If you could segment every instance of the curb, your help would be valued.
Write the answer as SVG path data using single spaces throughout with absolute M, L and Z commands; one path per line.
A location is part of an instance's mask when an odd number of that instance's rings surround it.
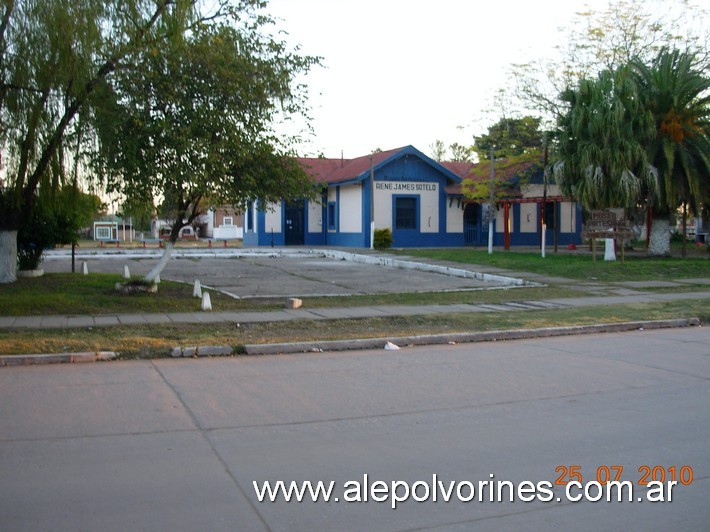
M 383 349 L 388 342 L 400 346 L 435 345 L 529 339 L 586 334 L 621 332 L 695 326 L 700 326 L 702 321 L 698 318 L 629 322 L 576 326 L 553 327 L 536 329 L 522 329 L 469 333 L 450 333 L 446 334 L 384 338 L 288 343 L 260 344 L 244 345 L 246 355 L 288 354 L 310 352 L 335 351 L 370 349 Z
M 42 365 L 47 364 L 76 363 L 85 363 L 111 360 L 117 357 L 117 353 L 106 351 L 101 351 L 97 352 L 91 352 L 69 353 L 44 354 L 6 355 L 0 355 L 0 367 L 13 366 Z
M 325 341 L 261 344 L 248 344 L 243 346 L 243 352 L 238 353 L 230 346 L 207 346 L 175 347 L 169 355 L 173 358 L 190 358 L 241 355 L 261 355 L 292 354 L 313 352 L 382 349 L 389 344 L 397 346 L 416 346 L 504 341 L 578 335 L 635 331 L 701 326 L 701 320 L 697 318 L 626 322 L 611 324 L 603 324 L 495 331 L 470 333 L 454 333 L 431 335 Z M 119 354 L 109 351 L 94 352 L 14 355 L 0 355 L 0 367 L 69 363 L 87 363 L 113 360 Z
M 521 287 L 539 287 L 544 285 L 536 282 L 497 274 L 484 273 L 465 269 L 420 262 L 410 259 L 402 259 L 391 257 L 374 256 L 337 250 L 327 249 L 323 250 L 312 250 L 311 253 L 318 253 L 327 258 L 394 268 L 422 271 L 462 278 L 475 279 L 486 282 L 496 282 L 508 287 L 516 286 Z

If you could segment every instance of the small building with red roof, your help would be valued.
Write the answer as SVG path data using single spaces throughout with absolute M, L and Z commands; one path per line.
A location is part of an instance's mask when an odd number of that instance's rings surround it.
M 301 158 L 300 162 L 313 178 L 325 186 L 321 203 L 304 200 L 264 206 L 249 205 L 245 218 L 244 245 L 285 245 L 370 247 L 372 220 L 376 229 L 391 228 L 394 247 L 463 246 L 463 224 L 461 199 L 449 196 L 446 188 L 460 184 L 460 177 L 412 146 L 407 146 L 352 159 Z
M 526 156 L 495 160 L 494 165 L 494 245 L 507 249 L 511 246 L 540 246 L 544 229 L 546 246 L 580 244 L 582 229 L 582 208 L 574 199 L 564 196 L 555 182 L 545 176 L 543 158 L 536 159 Z M 461 183 L 448 188 L 446 193 L 452 195 L 460 194 L 464 199 L 463 217 L 464 221 L 464 245 L 485 246 L 488 241 L 488 230 L 490 182 L 490 160 L 479 163 L 441 163 L 462 178 Z
M 299 161 L 315 181 L 323 185 L 323 195 L 320 201 L 303 200 L 265 205 L 249 204 L 244 213 L 244 246 L 337 246 L 367 248 L 371 245 L 371 230 L 387 228 L 392 231 L 393 247 L 455 247 L 467 245 L 486 245 L 488 233 L 488 199 L 476 196 L 479 185 L 483 185 L 489 163 L 440 163 L 430 158 L 411 145 L 352 159 L 300 158 Z M 560 195 L 556 185 L 545 185 L 541 166 L 497 163 L 494 245 L 540 245 L 542 219 L 546 214 L 547 226 L 554 220 L 554 232 L 547 233 L 548 244 L 578 244 L 581 240 L 581 210 L 575 202 Z

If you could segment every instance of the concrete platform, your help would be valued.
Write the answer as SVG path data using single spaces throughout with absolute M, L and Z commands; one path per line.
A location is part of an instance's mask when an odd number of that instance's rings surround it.
M 479 278 L 472 277 L 478 273 L 461 265 L 456 268 L 424 263 L 403 259 L 395 256 L 363 255 L 330 250 L 304 250 L 300 253 L 284 249 L 282 255 L 275 255 L 279 250 L 268 253 L 235 255 L 236 251 L 230 250 L 221 254 L 217 251 L 209 256 L 200 256 L 193 254 L 178 255 L 169 260 L 160 278 L 192 283 L 198 278 L 202 285 L 214 288 L 236 297 L 271 297 L 286 298 L 293 297 L 469 290 L 509 286 L 523 281 L 496 274 L 478 272 Z M 87 262 L 90 272 L 117 273 L 122 274 L 124 265 L 128 266 L 133 277 L 145 276 L 158 259 L 158 255 L 134 257 L 130 255 L 107 254 L 102 256 L 93 255 L 82 258 L 80 262 Z M 49 254 L 42 265 L 47 272 L 70 271 L 70 258 L 64 254 Z M 396 265 L 388 266 L 378 263 L 383 259 Z M 467 279 L 461 275 L 471 274 Z

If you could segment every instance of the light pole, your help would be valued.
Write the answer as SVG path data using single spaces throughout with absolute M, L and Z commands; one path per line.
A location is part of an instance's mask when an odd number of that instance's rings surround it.
M 489 217 L 488 226 L 488 253 L 489 255 L 493 253 L 493 220 L 495 204 L 494 203 L 494 147 L 491 145 L 490 154 L 491 165 L 490 168 L 490 183 L 489 204 L 488 219 Z
M 374 209 L 375 194 L 374 173 L 374 169 L 373 156 L 371 153 L 370 158 L 370 222 L 370 249 L 374 249 L 374 232 L 375 228 Z

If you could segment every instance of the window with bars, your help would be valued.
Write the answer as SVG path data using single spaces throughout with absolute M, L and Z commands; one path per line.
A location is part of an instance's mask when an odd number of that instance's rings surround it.
M 417 207 L 418 197 L 394 197 L 394 228 L 397 230 L 417 230 Z

